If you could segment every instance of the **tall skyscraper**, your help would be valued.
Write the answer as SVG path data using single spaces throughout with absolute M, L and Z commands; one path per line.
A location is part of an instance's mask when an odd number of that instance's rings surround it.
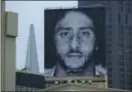
M 27 72 L 28 73 L 39 74 L 38 60 L 37 53 L 36 44 L 35 37 L 34 26 L 32 23 L 30 26 L 30 31 L 28 43 L 28 47 L 27 52 L 26 61 L 25 68 L 21 70 Z
M 132 1 L 130 0 L 110 1 L 106 0 L 102 1 L 90 1 L 92 0 L 83 1 L 79 0 L 78 5 L 80 7 L 87 7 L 90 5 L 97 5 L 95 6 L 101 5 L 105 7 L 106 9 L 106 23 L 105 27 L 106 31 L 106 58 L 108 74 L 108 83 L 109 87 L 116 88 L 128 89 L 132 89 L 132 51 Z

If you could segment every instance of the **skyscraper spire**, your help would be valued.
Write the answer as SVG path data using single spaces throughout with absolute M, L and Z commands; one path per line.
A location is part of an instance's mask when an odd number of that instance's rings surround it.
M 32 23 L 30 26 L 30 32 L 28 42 L 27 53 L 26 60 L 25 69 L 24 67 L 23 71 L 30 73 L 38 74 L 39 72 L 38 62 L 37 53 L 36 43 L 35 38 L 34 26 Z

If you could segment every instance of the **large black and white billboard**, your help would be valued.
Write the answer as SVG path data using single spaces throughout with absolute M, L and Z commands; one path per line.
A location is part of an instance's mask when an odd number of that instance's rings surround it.
M 105 63 L 106 63 L 105 44 L 105 8 L 103 7 L 90 7 L 92 8 L 66 9 L 49 9 L 45 10 L 44 26 L 45 28 L 45 62 L 44 60 L 45 66 L 44 65 L 45 70 L 45 76 L 56 76 L 60 77 L 65 76 L 105 76 L 107 75 Z

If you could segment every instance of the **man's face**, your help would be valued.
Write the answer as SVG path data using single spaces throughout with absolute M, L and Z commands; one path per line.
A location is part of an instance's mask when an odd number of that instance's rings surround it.
M 62 61 L 68 68 L 78 68 L 82 67 L 85 63 L 85 62 L 89 60 L 89 58 L 91 55 L 93 51 L 95 43 L 95 35 L 93 31 L 94 30 L 94 26 L 92 21 L 89 17 L 84 14 L 80 12 L 72 11 L 73 12 L 68 12 L 57 24 L 55 28 L 55 43 L 57 52 Z

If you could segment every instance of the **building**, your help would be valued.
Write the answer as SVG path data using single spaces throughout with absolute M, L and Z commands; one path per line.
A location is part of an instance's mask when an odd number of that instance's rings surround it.
M 103 77 L 98 77 L 100 78 L 96 77 L 89 77 L 83 76 L 79 77 L 75 76 L 77 77 L 45 77 L 45 84 L 47 88 L 50 87 L 52 87 L 58 85 L 69 84 L 70 83 L 75 84 L 79 84 L 88 85 L 89 87 L 92 86 L 99 88 L 107 88 L 107 79 L 106 79 Z
M 26 73 L 40 74 L 39 71 L 38 61 L 37 52 L 36 44 L 35 33 L 34 25 L 32 24 L 31 23 L 30 28 L 29 32 L 30 30 L 29 36 L 27 49 L 26 62 L 25 67 L 20 71 L 28 72 Z
M 38 91 L 44 91 L 49 92 L 53 91 L 51 92 L 62 91 L 60 92 L 65 91 L 77 91 L 81 92 L 84 91 L 89 92 L 96 91 L 100 91 L 103 92 L 101 91 L 109 92 L 107 91 L 111 92 L 116 91 L 122 92 L 121 91 L 125 92 L 123 91 L 128 91 L 126 90 L 115 89 L 109 88 L 100 88 L 93 86 L 85 85 L 81 84 L 77 84 L 70 83 L 66 84 L 59 85 L 52 87 L 40 90 Z
M 132 22 L 131 24 L 132 16 L 131 18 L 132 14 L 132 1 L 123 1 L 125 2 L 119 1 L 114 1 L 104 2 L 98 1 L 99 4 L 106 6 L 106 24 L 106 30 L 108 30 L 106 34 L 107 36 L 107 55 L 108 76 L 109 82 L 108 80 L 109 86 L 109 87 L 120 88 L 131 89 L 132 87 L 132 80 L 130 79 L 132 76 L 131 74 L 132 70 L 131 66 L 132 64 L 131 59 L 132 61 L 132 42 L 131 44 L 132 36 Z M 6 2 L 2 1 L 2 27 L 1 32 L 2 44 L 1 48 L 2 52 L 2 55 L 1 60 L 2 58 L 1 67 L 1 71 L 2 69 L 1 76 L 1 81 L 2 86 L 1 87 L 2 91 L 15 91 L 15 83 L 17 80 L 15 79 L 16 75 L 15 69 L 16 47 L 16 38 L 18 34 L 18 15 L 17 13 L 9 12 L 5 12 L 5 3 Z M 75 90 L 81 85 L 73 87 L 75 86 L 76 81 L 73 82 L 75 82 L 74 85 L 67 86 L 67 88 L 65 90 L 70 89 L 68 88 L 69 86 L 71 90 Z M 87 6 L 88 3 L 86 2 L 91 2 L 91 4 L 97 4 L 96 1 L 81 1 Z M 65 86 L 60 85 L 60 88 L 64 91 L 63 87 L 70 84 L 65 84 L 63 85 Z M 34 84 L 34 83 L 31 79 L 29 83 L 31 83 L 33 86 Z M 56 84 L 61 81 L 52 81 Z M 81 86 L 83 89 L 87 89 L 88 87 L 89 86 L 85 86 L 84 88 Z M 94 87 L 90 87 L 89 90 L 92 89 L 97 89 Z M 87 81 L 88 84 L 92 84 L 91 81 Z M 36 88 L 36 85 L 32 87 Z M 121 50 L 118 51 L 118 48 L 119 49 Z M 16 85 L 20 85 L 19 83 Z M 29 86 L 31 85 L 25 84 Z M 27 78 L 30 79 L 30 77 Z M 34 76 L 33 79 L 35 78 L 36 79 Z M 43 83 L 45 82 L 43 81 L 42 81 Z M 24 89 L 26 89 L 25 86 Z M 79 3 L 81 2 L 80 0 Z M 118 10 L 119 8 L 119 12 Z
M 16 58 L 16 38 L 18 34 L 18 14 L 13 12 L 5 12 L 5 1 L 1 1 L 1 5 L 0 3 L 2 9 L 1 14 L 1 22 L 2 20 L 1 27 L 1 48 L 0 46 L 1 50 L 1 66 L 0 64 L 1 68 L 1 90 L 4 91 L 15 91 L 15 74 Z
M 16 72 L 16 80 L 15 91 L 36 91 L 41 89 L 45 89 L 45 79 L 43 75 L 33 74 L 25 72 Z
M 102 1 L 90 1 L 92 0 L 83 1 L 79 0 L 78 4 L 80 8 L 81 7 L 96 6 L 104 6 L 106 9 L 106 23 L 105 27 L 106 31 L 106 58 L 108 73 L 108 81 L 109 87 L 115 88 L 128 89 L 132 89 L 132 79 L 131 81 L 132 73 L 132 41 L 131 43 L 132 39 L 132 1 L 130 0 L 110 1 L 106 0 Z

